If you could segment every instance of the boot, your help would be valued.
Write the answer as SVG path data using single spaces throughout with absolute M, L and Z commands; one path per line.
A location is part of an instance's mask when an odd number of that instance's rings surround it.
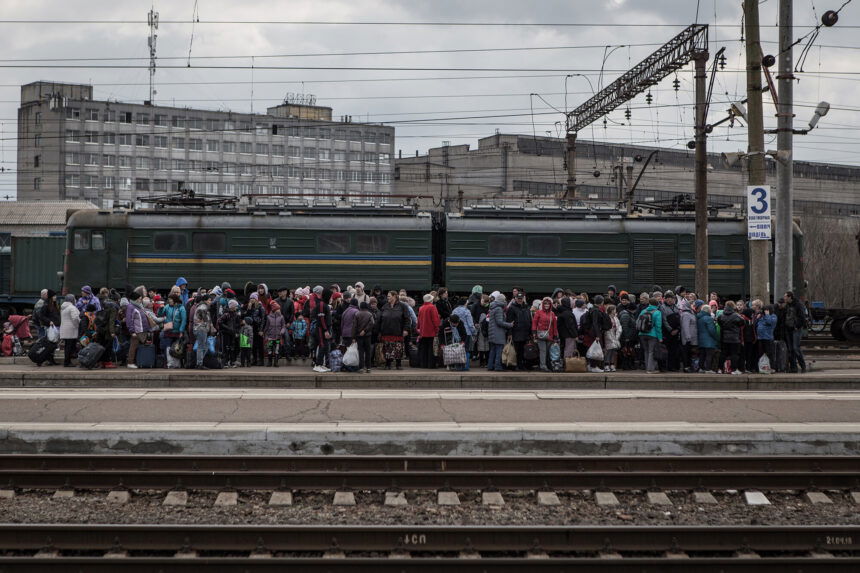
M 273 365 L 273 358 L 271 357 L 269 357 L 268 364 L 267 366 L 270 367 L 274 366 Z
M 276 368 L 278 367 L 279 359 L 277 356 L 274 360 L 274 367 Z

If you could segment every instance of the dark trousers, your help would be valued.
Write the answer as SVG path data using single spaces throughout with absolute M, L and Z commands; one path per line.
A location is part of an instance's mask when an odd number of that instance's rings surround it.
M 748 372 L 757 372 L 758 368 L 758 350 L 757 345 L 753 342 L 746 342 L 743 347 L 743 353 L 744 357 L 745 369 Z
M 324 338 L 320 339 L 314 339 L 313 340 L 314 347 L 313 356 L 313 362 L 315 366 L 325 366 L 328 355 L 329 341 Z
M 419 361 L 419 367 L 422 368 L 431 369 L 436 367 L 436 358 L 433 352 L 433 344 L 434 338 L 422 337 L 419 341 L 418 347 Z
M 516 352 L 517 370 L 526 370 L 526 363 L 524 359 L 524 348 L 527 342 L 528 341 L 514 341 L 513 344 Z
M 690 343 L 686 343 L 681 345 L 681 355 L 684 368 L 692 368 L 693 349 L 696 347 Z M 701 362 L 700 365 L 701 368 Z
M 674 336 L 666 336 L 663 341 L 667 348 L 668 353 L 667 364 L 667 370 L 672 371 L 679 371 L 681 364 L 681 347 L 679 335 Z
M 723 344 L 724 350 L 724 357 L 727 362 L 729 362 L 732 370 L 738 369 L 739 365 L 739 355 L 741 347 L 740 343 L 730 343 L 726 342 Z
M 70 365 L 73 358 L 77 343 L 77 339 L 64 339 L 64 365 Z
M 262 334 L 255 333 L 253 338 L 252 359 L 252 363 L 262 365 L 264 364 L 264 340 Z
M 713 364 L 716 351 L 717 349 L 700 347 L 699 350 L 699 371 L 715 371 L 716 369 Z
M 758 343 L 760 348 L 760 352 L 759 357 L 766 354 L 773 370 L 775 370 L 775 366 L 773 352 L 773 340 L 759 340 Z
M 786 340 L 786 344 L 788 348 L 788 354 L 789 370 L 793 372 L 797 371 L 798 366 L 804 371 L 806 368 L 805 358 L 801 350 L 800 345 L 802 334 L 801 330 L 795 329 L 787 330 Z
M 244 347 L 240 349 L 241 362 L 241 366 L 246 367 L 251 365 L 251 357 L 252 349 L 249 347 Z
M 373 357 L 372 353 L 371 336 L 359 336 L 354 339 L 357 345 L 359 356 L 359 369 L 370 369 Z

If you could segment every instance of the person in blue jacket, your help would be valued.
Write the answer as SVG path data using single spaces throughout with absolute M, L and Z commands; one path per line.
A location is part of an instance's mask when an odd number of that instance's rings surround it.
M 754 323 L 756 334 L 759 344 L 759 358 L 762 354 L 767 355 L 769 361 L 773 366 L 774 362 L 773 349 L 774 337 L 777 321 L 775 310 L 773 305 L 766 305 L 760 312 L 756 314 Z
M 189 297 L 188 288 L 188 281 L 183 277 L 179 277 L 176 281 L 175 285 L 179 287 L 180 291 L 180 296 L 183 306 L 187 305 Z
M 716 325 L 712 315 L 712 308 L 700 300 L 696 300 L 694 307 L 699 309 L 697 316 L 697 331 L 700 356 L 699 371 L 705 373 L 715 373 L 714 364 L 716 356 L 716 351 L 719 345 L 719 338 Z

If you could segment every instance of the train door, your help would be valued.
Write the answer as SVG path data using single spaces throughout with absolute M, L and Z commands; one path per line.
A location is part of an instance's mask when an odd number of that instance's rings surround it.
M 677 283 L 678 277 L 678 241 L 676 236 L 663 236 L 631 235 L 631 284 L 636 291 L 650 291 L 655 285 L 659 285 L 663 290 L 673 289 Z

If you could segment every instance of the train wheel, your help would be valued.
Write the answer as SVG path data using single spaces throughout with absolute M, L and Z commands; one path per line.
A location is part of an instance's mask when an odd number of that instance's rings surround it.
M 845 341 L 845 337 L 842 327 L 844 321 L 841 319 L 837 319 L 839 320 L 834 320 L 831 324 L 830 331 L 835 340 Z
M 854 316 L 847 318 L 844 322 L 842 328 L 843 340 L 846 340 L 852 343 L 860 343 L 860 316 Z

